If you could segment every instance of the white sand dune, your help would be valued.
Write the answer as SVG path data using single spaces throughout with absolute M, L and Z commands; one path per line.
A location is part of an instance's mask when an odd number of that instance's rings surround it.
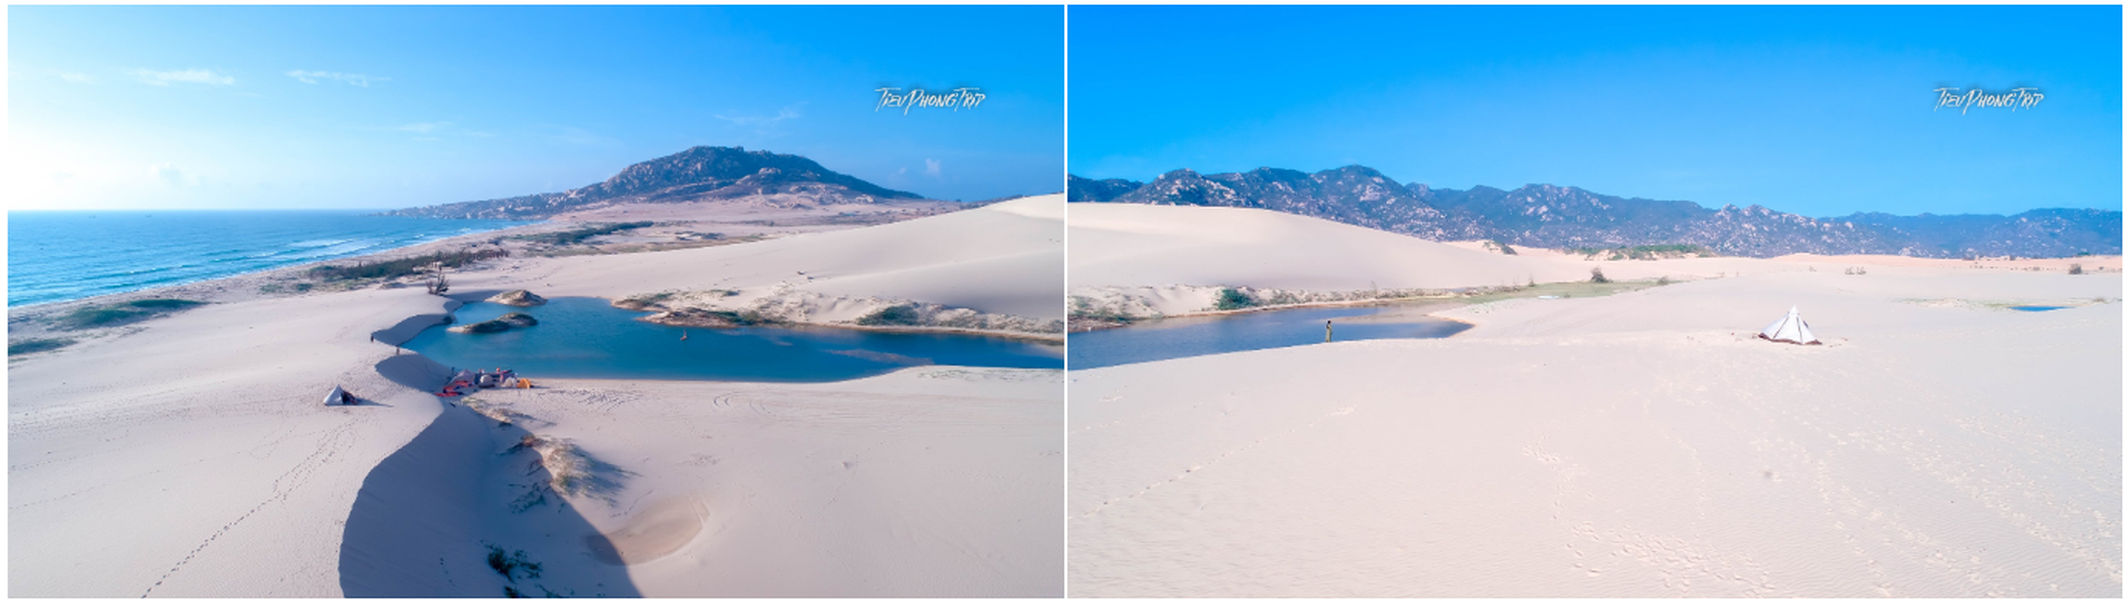
M 1222 285 L 1322 291 L 1380 288 L 1447 288 L 1525 284 L 1530 276 L 1542 281 L 1583 280 L 1587 270 L 1483 252 L 1362 227 L 1256 209 L 1092 203 L 1069 204 L 1070 282 L 1071 289 L 1112 286 Z
M 607 562 L 618 553 L 639 592 L 651 596 L 968 596 L 985 597 L 1058 596 L 1062 591 L 1060 372 L 922 366 L 866 380 L 806 385 L 694 382 L 553 381 L 553 387 L 494 395 L 507 409 L 536 418 L 524 426 L 536 434 L 571 440 L 591 456 L 629 471 L 625 486 L 606 499 L 572 502 L 614 549 L 596 552 Z M 533 557 L 588 552 L 577 537 L 533 549 Z
M 1016 596 L 1060 593 L 1060 380 L 1055 371 L 925 368 L 835 384 L 802 385 L 543 381 L 544 389 L 487 391 L 478 403 L 439 401 L 432 393 L 448 375 L 440 365 L 384 344 L 414 335 L 449 304 L 414 287 L 257 299 L 256 293 L 114 330 L 71 347 L 9 361 L 9 593 L 19 596 L 501 596 L 505 586 L 533 595 L 961 595 Z M 1059 316 L 1060 222 L 1035 200 L 878 227 L 695 250 L 576 258 L 512 258 L 489 270 L 452 274 L 459 291 L 523 282 L 539 294 L 603 296 L 698 286 L 846 285 L 830 291 L 868 297 L 888 296 Z M 552 483 L 556 463 L 590 479 L 580 494 L 533 493 Z M 490 547 L 541 566 L 537 578 L 522 566 L 506 577 L 488 565 Z M 347 407 L 320 405 L 335 383 L 371 402 Z M 513 449 L 530 432 L 553 436 L 538 450 Z M 731 410 L 716 399 L 731 392 L 760 399 Z M 566 443 L 560 464 L 542 453 Z M 795 270 L 816 271 L 817 280 L 795 281 Z
M 1070 374 L 1069 592 L 1085 596 L 2119 596 L 2121 385 L 2115 371 L 2124 355 L 2117 276 L 1883 265 L 1860 277 L 1808 261 L 1705 259 L 1602 264 L 1634 276 L 1689 271 L 1719 260 L 1729 275 L 1600 298 L 1515 300 L 1462 307 L 1441 314 L 1478 324 L 1452 339 L 1347 342 L 1198 357 L 1081 371 Z M 1760 341 L 1753 334 L 1796 304 L 1826 345 L 1804 347 Z M 2082 304 L 2094 297 L 2111 301 L 2037 314 L 1999 309 L 1995 303 Z M 1249 257 L 1278 252 L 1233 241 Z M 1313 242 L 1285 236 L 1294 253 Z
M 612 298 L 665 291 L 723 289 L 744 292 L 730 301 L 741 303 L 782 290 L 807 291 L 832 296 L 898 298 L 1046 320 L 1061 319 L 1062 234 L 1062 197 L 1050 195 L 1010 201 L 976 209 L 872 227 L 806 234 L 761 242 L 643 254 L 587 256 L 544 260 L 520 270 L 483 272 L 463 276 L 460 287 L 526 288 L 545 296 L 592 295 Z M 861 314 L 830 315 L 833 319 L 851 320 Z
M 369 470 L 424 428 L 439 412 L 434 396 L 393 382 L 374 365 L 392 357 L 392 347 L 368 341 L 368 334 L 420 313 L 441 313 L 445 300 L 407 288 L 214 305 L 136 326 L 139 332 L 97 340 L 9 365 L 9 592 L 18 596 L 326 596 L 339 594 L 337 553 L 349 507 Z M 374 404 L 324 407 L 320 401 L 335 383 Z

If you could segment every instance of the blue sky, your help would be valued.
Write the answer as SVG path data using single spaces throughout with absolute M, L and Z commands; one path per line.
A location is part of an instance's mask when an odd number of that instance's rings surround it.
M 1565 7 L 1192 7 L 1071 6 L 1070 171 L 1084 177 L 1146 180 L 1178 167 L 1214 174 L 1270 166 L 1311 171 L 1363 163 L 1402 181 L 1454 188 L 1550 183 L 1623 196 L 1768 207 L 1815 217 L 1857 212 L 2012 213 L 2039 207 L 2119 208 L 2124 201 L 2124 157 L 2120 157 L 2120 7 Z M 2034 85 L 2045 96 L 2033 110 L 1934 109 L 1942 86 L 2000 91 Z
M 829 168 L 880 184 L 937 198 L 971 200 L 1060 190 L 1063 168 L 1063 37 L 1060 7 L 15 7 L 9 9 L 10 208 L 389 208 L 564 190 L 603 180 L 627 165 L 700 145 L 740 146 L 808 156 Z M 988 98 L 971 110 L 875 111 L 878 86 L 949 88 L 979 86 Z

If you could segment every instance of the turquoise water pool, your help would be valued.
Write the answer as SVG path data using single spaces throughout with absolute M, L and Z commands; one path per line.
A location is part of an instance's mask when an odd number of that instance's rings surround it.
M 2040 312 L 2070 308 L 2066 306 L 2051 306 L 2027 305 L 2023 306 L 2010 306 L 2009 308 L 2016 311 L 2033 312 Z
M 1371 339 L 1448 337 L 1472 327 L 1465 323 L 1425 315 L 1438 306 L 1389 306 L 1364 307 L 1298 308 L 1243 313 L 1225 316 L 1176 318 L 1118 328 L 1068 334 L 1069 369 L 1076 370 L 1203 355 L 1322 343 L 1325 339 L 1327 321 L 1334 320 L 1334 340 L 1338 342 Z
M 489 334 L 450 333 L 443 327 L 428 328 L 403 346 L 446 365 L 467 370 L 507 368 L 534 379 L 539 377 L 800 382 L 837 381 L 871 376 L 918 364 L 1029 368 L 1062 368 L 1061 347 L 989 336 L 867 331 L 825 327 L 753 327 L 722 329 L 670 327 L 634 320 L 646 313 L 617 309 L 603 299 L 562 297 L 538 307 L 513 307 L 489 303 L 470 303 L 455 312 L 459 324 L 486 321 L 510 312 L 526 312 L 540 321 L 536 326 Z

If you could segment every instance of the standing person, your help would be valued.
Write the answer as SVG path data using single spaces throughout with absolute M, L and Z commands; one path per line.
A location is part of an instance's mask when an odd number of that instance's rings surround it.
M 1325 342 L 1332 342 L 1332 320 L 1326 320 L 1326 333 Z

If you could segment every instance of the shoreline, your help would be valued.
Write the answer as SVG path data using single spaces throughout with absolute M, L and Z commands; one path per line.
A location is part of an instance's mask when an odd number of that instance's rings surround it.
M 222 303 L 268 297 L 290 297 L 349 291 L 360 288 L 329 290 L 305 290 L 282 293 L 260 292 L 259 287 L 282 280 L 301 281 L 307 279 L 301 274 L 317 267 L 375 259 L 398 259 L 441 250 L 443 245 L 454 244 L 476 245 L 493 242 L 503 234 L 552 223 L 547 220 L 498 229 L 456 235 L 411 245 L 394 247 L 363 254 L 330 258 L 214 277 L 71 299 L 50 301 L 7 307 L 11 336 L 14 326 L 28 319 L 92 305 L 153 298 L 175 298 L 214 303 Z M 259 284 L 246 286 L 251 292 L 247 294 L 230 289 L 231 284 Z
M 64 304 L 89 302 L 131 294 L 149 294 L 163 290 L 169 290 L 220 281 L 301 268 L 311 268 L 338 261 L 352 261 L 437 244 L 459 241 L 463 238 L 489 235 L 552 223 L 554 221 L 518 221 L 520 224 L 488 230 L 453 235 L 424 241 L 414 244 L 385 248 L 363 253 L 332 257 L 216 276 L 177 282 L 161 283 L 141 288 L 106 293 L 82 297 L 38 302 L 7 307 L 10 313 L 19 310 L 35 309 Z M 358 216 L 393 216 L 377 213 L 364 213 Z M 461 220 L 457 219 L 430 219 L 435 220 Z
M 990 330 L 966 328 L 909 326 L 872 326 L 838 323 L 808 322 L 783 322 L 735 327 L 694 327 L 664 324 L 647 321 L 645 317 L 638 317 L 631 320 L 659 326 L 686 329 L 739 329 L 747 327 L 776 328 L 791 328 L 814 327 L 885 333 L 921 333 L 1003 338 L 1042 345 L 1060 345 L 1066 342 L 1065 334 L 1042 334 L 1001 330 Z
M 1656 280 L 1630 280 L 1598 284 L 1587 282 L 1557 282 L 1471 293 L 1449 293 L 1445 295 L 1432 295 L 1352 300 L 1331 300 L 1255 306 L 1237 309 L 1198 311 L 1140 319 L 1117 323 L 1103 319 L 1097 322 L 1114 324 L 1078 329 L 1073 328 L 1067 333 L 1079 333 L 1123 328 L 1171 319 L 1230 316 L 1250 313 L 1292 309 L 1354 307 L 1381 305 L 1434 303 L 1442 305 L 1454 305 L 1424 315 L 1431 317 L 1473 324 L 1465 320 L 1440 316 L 1435 313 L 1480 303 L 1517 298 L 1511 294 L 1533 290 L 1543 286 L 1579 284 L 1608 285 L 1618 288 L 1601 296 L 1687 282 L 1680 279 L 1659 284 Z
M 1066 334 L 1046 334 L 1005 330 L 996 330 L 950 327 L 903 326 L 871 326 L 842 323 L 789 321 L 737 327 L 694 327 L 664 324 L 646 320 L 647 316 L 630 319 L 636 321 L 666 327 L 685 329 L 738 329 L 746 327 L 795 328 L 814 327 L 885 333 L 919 333 L 1001 338 L 1046 346 L 1054 346 L 1066 343 Z M 609 305 L 617 300 L 600 296 L 579 296 L 603 300 Z M 483 298 L 479 300 L 456 299 L 465 304 L 488 301 Z M 614 307 L 622 310 L 652 314 L 660 311 L 646 311 Z M 460 306 L 449 309 L 448 314 L 453 316 Z M 487 297 L 501 293 L 495 292 Z
M 1061 347 L 1067 339 L 1014 332 L 942 327 L 888 327 L 825 323 L 788 322 L 745 327 L 793 329 L 812 327 L 891 333 L 924 333 L 999 338 L 1048 347 Z M 879 374 L 853 378 L 815 381 L 794 381 L 743 379 L 615 377 L 572 376 L 562 377 L 540 377 L 536 379 L 578 379 L 620 383 L 652 381 L 789 384 L 816 383 L 838 383 L 876 377 L 920 367 L 987 368 L 1035 371 L 1062 371 L 1063 367 L 1044 368 L 1034 367 L 1003 367 L 931 363 L 902 365 Z M 407 322 L 425 316 L 441 316 L 439 320 L 413 331 L 398 343 L 376 340 L 441 365 L 435 358 L 402 345 L 430 329 L 450 326 L 455 323 L 456 312 L 471 304 L 487 301 L 449 298 L 456 305 L 447 307 L 440 315 L 425 313 L 406 317 Z M 667 327 L 686 329 L 715 329 L 703 327 L 684 327 L 659 324 L 637 318 L 631 320 Z M 602 300 L 610 300 L 602 297 L 593 297 Z

